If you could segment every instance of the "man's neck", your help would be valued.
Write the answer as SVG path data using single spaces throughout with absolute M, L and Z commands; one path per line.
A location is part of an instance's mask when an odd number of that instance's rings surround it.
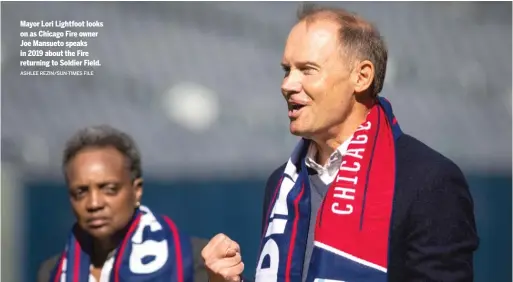
M 365 105 L 357 103 L 352 111 L 342 123 L 336 126 L 331 128 L 327 134 L 319 138 L 311 138 L 317 149 L 316 162 L 323 166 L 326 164 L 332 153 L 340 147 L 347 139 L 351 137 L 356 130 L 365 120 L 370 108 L 372 107 L 372 104 Z

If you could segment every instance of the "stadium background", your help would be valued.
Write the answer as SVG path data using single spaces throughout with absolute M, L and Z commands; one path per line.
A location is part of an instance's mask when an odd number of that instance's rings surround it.
M 142 151 L 146 179 L 144 203 L 173 217 L 178 224 L 192 235 L 209 237 L 219 232 L 225 232 L 241 243 L 248 276 L 253 274 L 256 260 L 264 181 L 271 171 L 286 160 L 297 139 L 288 133 L 285 103 L 280 96 L 279 87 L 282 75 L 279 65 L 284 41 L 293 22 L 298 3 L 215 2 L 193 3 L 90 2 L 28 3 L 1 2 L 1 24 L 2 207 L 2 281 L 34 281 L 40 261 L 61 251 L 73 219 L 60 172 L 60 156 L 65 140 L 78 128 L 92 124 L 107 123 L 133 134 Z M 511 187 L 511 96 L 512 29 L 511 2 L 399 2 L 393 3 L 348 2 L 335 4 L 359 13 L 377 24 L 385 38 L 390 50 L 387 78 L 383 94 L 392 101 L 397 117 L 404 130 L 453 159 L 467 175 L 475 202 L 475 209 L 481 244 L 475 260 L 476 282 L 511 281 Z M 19 24 L 21 20 L 97 20 L 105 22 L 97 38 L 90 39 L 86 50 L 102 63 L 93 76 L 63 77 L 19 76 Z

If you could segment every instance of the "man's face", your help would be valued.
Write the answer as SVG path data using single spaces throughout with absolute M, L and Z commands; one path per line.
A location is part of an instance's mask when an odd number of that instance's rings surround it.
M 343 56 L 338 37 L 339 25 L 330 21 L 321 19 L 311 23 L 301 22 L 292 28 L 287 40 L 282 61 L 282 65 L 285 71 L 285 75 L 281 87 L 282 93 L 288 104 L 290 124 L 290 130 L 292 134 L 308 138 L 320 137 L 337 131 L 337 127 L 345 120 L 355 102 L 350 76 L 349 66 Z
M 80 227 L 93 237 L 100 240 L 109 238 L 117 232 L 125 228 L 133 215 L 134 210 L 142 195 L 142 180 L 138 179 L 132 182 L 130 172 L 126 164 L 126 160 L 122 153 L 112 147 L 92 148 L 81 150 L 68 164 L 66 172 L 72 208 Z

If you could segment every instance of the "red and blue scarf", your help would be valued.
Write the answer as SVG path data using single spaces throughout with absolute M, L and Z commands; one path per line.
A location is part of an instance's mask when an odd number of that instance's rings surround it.
M 365 120 L 353 134 L 347 150 L 344 154 L 338 174 L 332 183 L 319 209 L 316 220 L 313 250 L 306 279 L 307 282 L 338 281 L 363 282 L 371 281 L 375 282 L 386 281 L 389 249 L 389 237 L 395 182 L 395 141 L 401 134 L 401 130 L 393 114 L 390 103 L 385 98 L 378 98 L 377 102 L 371 109 Z M 302 277 L 310 216 L 310 184 L 305 159 L 310 141 L 302 139 L 296 147 L 285 168 L 283 175 L 273 196 L 266 218 L 266 228 L 262 236 L 259 259 L 256 274 L 256 282 L 296 282 L 303 281 Z
M 114 282 L 160 282 L 193 282 L 193 267 L 192 248 L 189 237 L 180 232 L 172 220 L 166 216 L 156 216 L 147 207 L 141 206 L 137 210 L 131 222 L 127 232 L 116 252 L 113 268 L 111 270 L 109 281 Z M 90 258 L 88 252 L 83 250 L 91 247 L 91 239 L 75 225 L 69 237 L 68 244 L 51 276 L 50 282 L 88 282 L 90 273 Z

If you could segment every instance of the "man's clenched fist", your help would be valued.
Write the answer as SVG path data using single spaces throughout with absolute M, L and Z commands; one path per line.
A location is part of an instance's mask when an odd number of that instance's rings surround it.
M 209 278 L 210 282 L 241 282 L 241 275 L 244 269 L 239 245 L 224 234 L 218 234 L 210 240 L 208 244 L 203 249 L 201 253 L 202 257 L 205 261 L 205 265 L 209 274 Z

